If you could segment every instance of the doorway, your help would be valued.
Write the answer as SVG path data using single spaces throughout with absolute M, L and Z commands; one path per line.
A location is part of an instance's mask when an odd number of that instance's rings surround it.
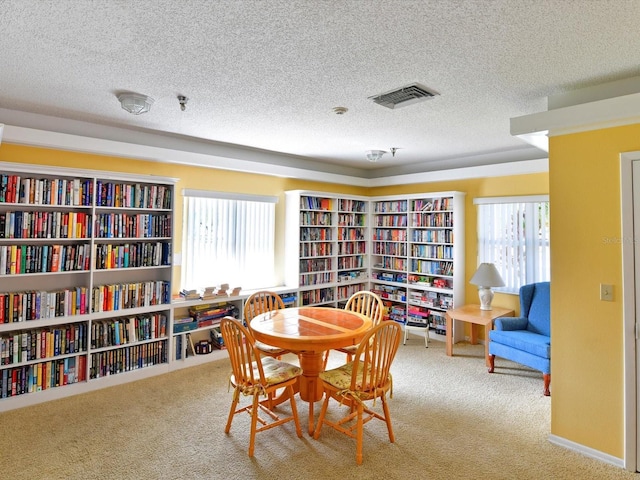
M 621 153 L 621 217 L 622 234 L 621 238 L 623 283 L 622 287 L 623 313 L 624 322 L 623 329 L 624 360 L 625 438 L 624 466 L 628 470 L 639 472 L 640 446 L 640 371 L 640 319 L 637 319 L 637 312 L 640 312 L 640 279 L 640 253 L 640 152 Z

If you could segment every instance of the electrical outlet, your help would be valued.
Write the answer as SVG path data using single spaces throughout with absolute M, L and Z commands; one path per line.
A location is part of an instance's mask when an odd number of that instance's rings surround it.
M 600 300 L 603 301 L 613 301 L 613 285 L 609 284 L 600 284 Z

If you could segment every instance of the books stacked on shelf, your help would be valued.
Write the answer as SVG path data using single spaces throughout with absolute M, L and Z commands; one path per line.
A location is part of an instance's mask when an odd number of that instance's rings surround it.
M 193 320 L 197 322 L 197 328 L 218 325 L 224 316 L 230 316 L 238 318 L 239 312 L 237 307 L 230 303 L 225 302 L 213 305 L 205 304 L 193 306 L 189 308 L 189 313 Z
M 190 316 L 185 317 L 175 318 L 173 324 L 173 333 L 180 333 L 196 329 L 199 323 Z
M 211 342 L 214 348 L 221 349 L 226 349 L 226 347 L 224 343 L 224 340 L 221 333 L 220 327 L 215 327 L 210 330 L 210 332 Z
M 206 287 L 203 292 L 201 296 L 202 300 L 208 300 L 215 299 L 216 297 L 216 287 Z
M 183 289 L 180 293 L 180 295 L 183 299 L 188 300 L 196 300 L 201 298 L 200 295 L 197 290 L 193 289 L 187 290 L 188 289 Z

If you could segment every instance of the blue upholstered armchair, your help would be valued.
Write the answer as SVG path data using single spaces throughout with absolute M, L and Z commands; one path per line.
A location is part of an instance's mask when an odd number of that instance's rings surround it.
M 489 346 L 490 362 L 489 372 L 493 373 L 495 356 L 505 358 L 542 372 L 544 381 L 544 395 L 550 395 L 550 315 L 550 282 L 541 282 L 522 286 L 519 291 L 520 299 L 520 317 L 502 317 L 495 320 L 494 327 L 489 336 L 490 340 Z

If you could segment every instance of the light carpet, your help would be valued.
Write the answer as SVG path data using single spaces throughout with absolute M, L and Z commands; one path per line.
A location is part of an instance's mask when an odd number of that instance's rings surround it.
M 137 479 L 308 479 L 475 479 L 637 479 L 637 475 L 550 443 L 550 398 L 542 396 L 542 379 L 539 373 L 501 359 L 496 359 L 496 373 L 488 374 L 484 364 L 483 345 L 456 344 L 453 357 L 446 357 L 443 342 L 432 341 L 426 350 L 422 339 L 412 335 L 406 345 L 401 345 L 393 366 L 394 387 L 390 407 L 397 442 L 390 444 L 384 423 L 374 420 L 365 426 L 363 465 L 355 464 L 355 441 L 325 426 L 318 441 L 306 434 L 307 403 L 298 401 L 304 438 L 298 439 L 292 423 L 257 434 L 254 458 L 248 458 L 249 415 L 236 416 L 229 435 L 223 433 L 232 395 L 228 388 L 229 363 L 226 358 L 208 364 L 0 414 L 0 437 L 5 439 L 0 450 L 0 479 Z M 344 355 L 332 352 L 331 364 L 344 362 Z M 321 405 L 318 401 L 315 412 L 317 417 Z

